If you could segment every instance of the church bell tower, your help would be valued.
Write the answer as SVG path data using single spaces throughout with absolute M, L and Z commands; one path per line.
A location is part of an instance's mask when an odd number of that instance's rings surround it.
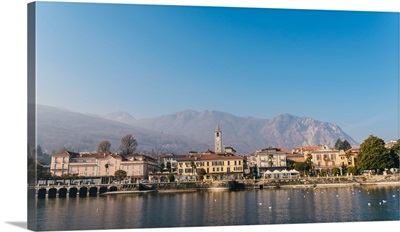
M 215 147 L 215 153 L 222 153 L 222 132 L 218 124 L 217 126 L 214 133 Z

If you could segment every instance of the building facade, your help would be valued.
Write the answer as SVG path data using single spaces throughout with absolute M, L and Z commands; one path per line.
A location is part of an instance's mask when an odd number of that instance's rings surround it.
M 116 170 L 124 170 L 127 174 L 127 179 L 130 181 L 135 182 L 140 180 L 147 179 L 150 172 L 155 172 L 159 170 L 159 166 L 155 159 L 151 158 L 151 157 L 139 154 L 133 154 L 123 157 L 117 153 L 106 152 L 100 153 L 94 153 L 86 152 L 76 153 L 68 151 L 64 151 L 51 156 L 50 172 L 55 176 L 70 175 L 75 174 L 84 177 L 106 177 L 113 176 Z
M 311 158 L 312 165 L 316 173 L 318 174 L 324 171 L 330 174 L 334 168 L 339 168 L 341 176 L 343 173 L 343 168 L 354 167 L 355 163 L 353 155 L 350 155 L 343 150 L 338 150 L 329 148 L 328 146 L 324 145 L 317 150 L 311 153 L 312 160 Z
M 179 180 L 183 181 L 188 180 L 199 180 L 199 170 L 204 169 L 205 173 L 203 176 L 204 180 L 230 180 L 239 179 L 243 178 L 243 163 L 244 165 L 243 157 L 227 153 L 222 153 L 218 154 L 194 154 L 185 156 L 178 160 L 178 171 L 177 175 Z
M 255 156 L 258 175 L 261 176 L 268 170 L 271 171 L 278 170 L 283 170 L 287 168 L 287 163 L 286 159 L 287 151 L 283 149 L 279 148 L 275 148 L 269 147 L 255 152 L 254 155 Z

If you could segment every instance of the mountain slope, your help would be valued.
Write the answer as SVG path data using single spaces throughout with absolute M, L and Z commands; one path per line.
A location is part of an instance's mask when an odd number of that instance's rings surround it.
M 127 113 L 121 112 L 109 114 L 103 117 L 78 113 L 47 106 L 38 105 L 37 110 L 37 140 L 39 145 L 51 152 L 56 152 L 64 147 L 73 151 L 94 151 L 101 140 L 109 140 L 112 145 L 111 150 L 118 150 L 121 137 L 131 132 L 137 140 L 139 145 L 137 151 L 147 154 L 158 153 L 171 153 L 184 154 L 192 150 L 200 152 L 210 149 L 214 150 L 214 131 L 217 125 L 221 125 L 223 146 L 233 146 L 239 154 L 247 154 L 270 146 L 290 149 L 296 146 L 326 144 L 332 147 L 337 139 L 347 140 L 351 145 L 359 145 L 336 125 L 332 123 L 321 122 L 310 118 L 293 116 L 288 114 L 282 114 L 272 119 L 261 119 L 249 117 L 238 117 L 227 113 L 215 111 L 205 111 L 201 112 L 191 111 L 185 111 L 148 119 L 136 119 Z
M 149 154 L 152 152 L 175 152 L 184 153 L 190 150 L 197 150 L 202 148 L 207 145 L 199 143 L 192 139 L 184 136 L 169 135 L 165 133 L 156 132 L 100 117 L 92 116 L 42 105 L 38 105 L 37 110 L 37 141 L 40 146 L 52 152 L 58 152 L 61 148 L 66 148 L 73 151 L 94 151 L 97 147 L 98 143 L 103 140 L 109 140 L 112 145 L 111 150 L 118 150 L 121 137 L 129 133 L 133 134 L 138 143 L 137 151 L 143 152 Z
M 318 121 L 311 118 L 302 117 L 298 117 L 288 114 L 282 114 L 272 119 L 260 119 L 249 117 L 239 117 L 226 113 L 215 111 L 205 111 L 201 112 L 191 111 L 184 111 L 176 113 L 148 119 L 138 119 L 134 121 L 125 122 L 136 126 L 156 131 L 190 137 L 200 142 L 213 146 L 213 132 L 218 123 L 223 131 L 223 142 L 225 146 L 232 146 L 240 153 L 249 153 L 270 146 L 282 147 L 288 149 L 298 146 L 325 144 L 333 146 L 337 139 L 347 140 L 351 145 L 358 145 L 358 143 L 343 131 L 336 124 Z

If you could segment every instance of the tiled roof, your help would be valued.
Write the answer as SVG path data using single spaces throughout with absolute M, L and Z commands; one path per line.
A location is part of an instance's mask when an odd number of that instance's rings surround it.
M 179 159 L 178 161 L 192 161 L 217 160 L 230 160 L 239 159 L 243 159 L 243 157 L 235 155 L 219 154 L 197 154 L 193 155 L 188 155 Z
M 300 146 L 293 149 L 300 149 L 304 151 L 314 151 L 320 149 L 320 146 Z
M 57 157 L 70 156 L 79 155 L 78 153 L 67 151 L 63 151 L 52 155 L 51 156 Z

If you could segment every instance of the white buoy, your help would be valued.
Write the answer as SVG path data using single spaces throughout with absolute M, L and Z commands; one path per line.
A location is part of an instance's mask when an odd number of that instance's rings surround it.
M 370 204 L 372 203 L 368 203 L 368 206 L 372 205 Z
M 260 201 L 259 205 L 261 206 L 262 204 Z
M 269 207 L 270 211 L 272 208 L 270 205 Z
M 385 203 L 388 201 L 384 200 L 381 202 Z

